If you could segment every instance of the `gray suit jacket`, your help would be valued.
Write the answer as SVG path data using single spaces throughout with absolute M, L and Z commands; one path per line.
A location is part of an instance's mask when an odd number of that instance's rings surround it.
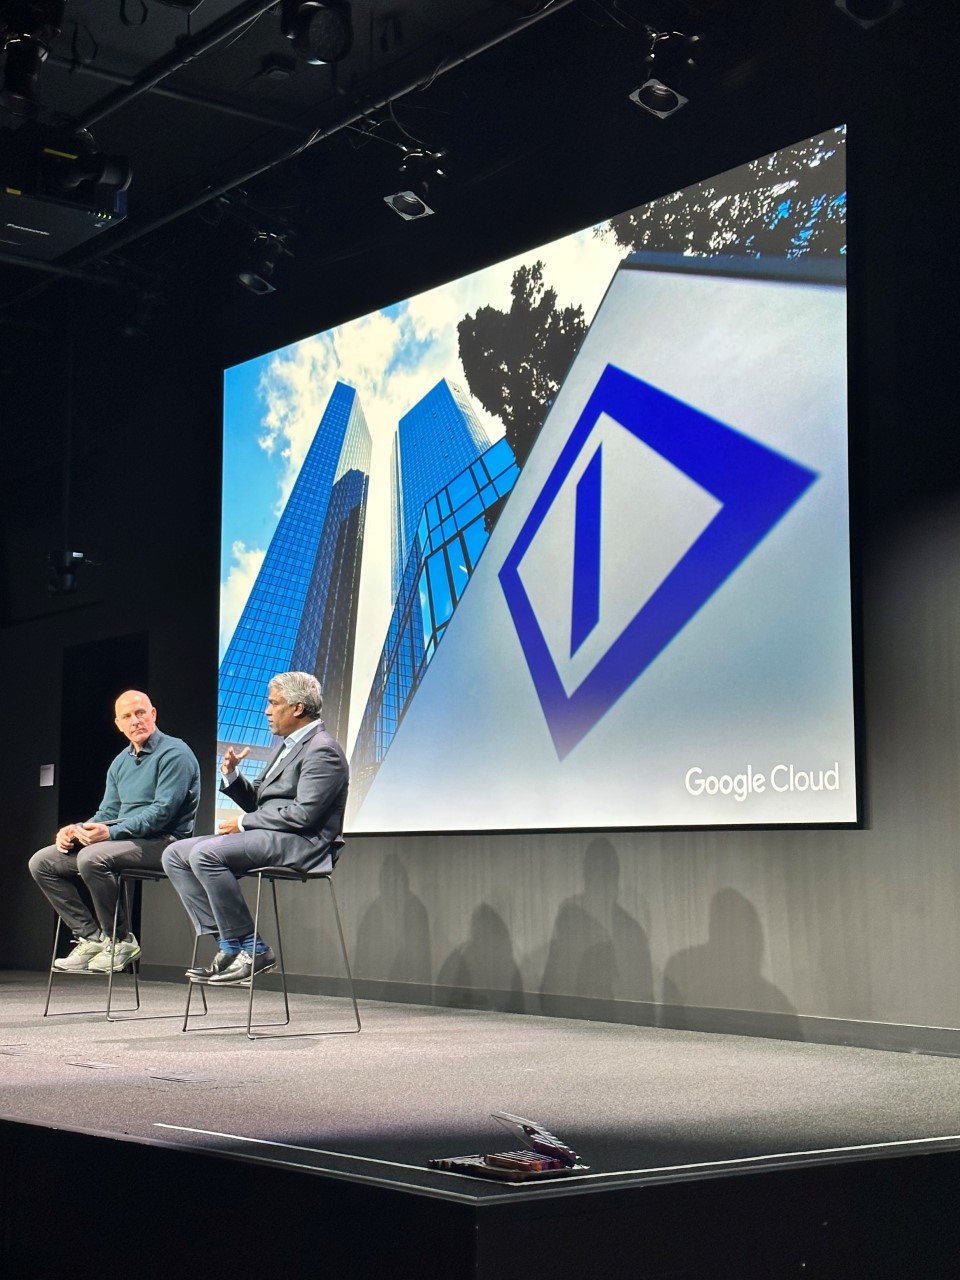
M 269 833 L 271 852 L 278 857 L 278 864 L 305 870 L 317 870 L 328 856 L 335 864 L 343 843 L 342 830 L 348 789 L 349 771 L 343 750 L 318 719 L 315 729 L 295 745 L 278 770 L 266 782 L 262 781 L 276 754 L 253 784 L 241 774 L 229 785 L 221 784 L 221 789 L 245 811 L 242 828 L 246 831 L 259 830 Z

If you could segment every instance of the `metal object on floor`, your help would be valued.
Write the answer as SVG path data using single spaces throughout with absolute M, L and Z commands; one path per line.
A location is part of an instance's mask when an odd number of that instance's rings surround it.
M 133 981 L 134 1005 L 118 1009 L 113 1006 L 115 972 L 112 966 L 107 972 L 107 996 L 105 1008 L 55 1011 L 52 1015 L 49 1010 L 54 975 L 63 973 L 71 977 L 102 976 L 85 969 L 73 974 L 55 968 L 62 924 L 61 918 L 57 914 L 43 1017 L 102 1013 L 111 1022 L 130 1020 L 137 1017 L 141 1005 L 139 982 L 139 956 L 128 963 Z M 165 873 L 161 868 L 125 868 L 115 873 L 118 890 L 111 931 L 111 950 L 116 948 L 121 894 L 124 898 L 127 921 L 134 922 L 131 908 L 131 885 L 134 889 L 134 902 L 143 883 L 168 880 Z M 176 1017 L 180 1014 L 140 1015 L 139 1021 Z M 192 964 L 196 959 L 197 943 L 195 939 Z M 206 998 L 203 993 L 203 1013 L 207 1012 Z
M 244 1029 L 250 1040 L 281 1038 L 302 1038 L 340 1034 L 358 1034 L 361 1029 L 361 1022 L 338 904 L 332 881 L 332 871 L 305 872 L 285 867 L 263 867 L 250 872 L 257 880 L 256 902 L 254 916 L 254 934 L 258 937 L 263 883 L 266 879 L 271 886 L 280 975 L 285 1015 L 283 1021 L 253 1024 L 253 1009 L 257 975 L 253 974 L 249 980 L 234 985 L 249 989 L 246 1023 L 204 1028 L 209 1030 Z M 334 911 L 342 958 L 354 1014 L 356 1026 L 345 1031 L 325 1030 L 302 1032 L 269 1032 L 258 1035 L 253 1028 L 289 1026 L 291 1019 L 276 887 L 278 881 L 299 882 L 324 881 L 328 886 Z M 187 1031 L 194 985 L 203 989 L 204 982 L 189 982 L 182 1030 Z

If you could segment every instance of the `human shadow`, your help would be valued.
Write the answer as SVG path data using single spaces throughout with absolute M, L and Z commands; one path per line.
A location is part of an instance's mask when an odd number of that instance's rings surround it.
M 569 997 L 589 998 L 591 1013 L 600 1020 L 627 1022 L 652 1021 L 654 995 L 651 953 L 647 935 L 642 925 L 619 904 L 620 884 L 620 860 L 609 838 L 597 837 L 587 846 L 583 861 L 584 891 L 561 902 L 554 925 L 540 988 L 541 1009 L 550 1014 L 576 1014 Z
M 410 890 L 408 870 L 397 853 L 384 856 L 379 875 L 379 893 L 366 909 L 359 923 L 355 951 L 356 973 L 369 984 L 378 982 L 416 984 L 429 989 L 418 998 L 429 997 L 432 980 L 430 923 L 425 903 Z
M 469 939 L 456 947 L 441 966 L 437 979 L 437 986 L 450 988 L 458 1001 L 471 1007 L 492 1008 L 509 1012 L 523 1012 L 525 1002 L 520 970 L 515 961 L 511 936 L 503 918 L 488 903 L 481 903 L 472 913 Z
M 716 1011 L 755 1012 L 778 1015 L 768 1023 L 771 1033 L 782 1039 L 803 1040 L 801 1022 L 785 995 L 762 974 L 765 941 L 762 923 L 754 904 L 736 889 L 726 888 L 716 893 L 710 903 L 707 941 L 677 952 L 666 964 L 663 978 L 662 1023 L 676 1029 L 723 1030 L 722 1020 Z

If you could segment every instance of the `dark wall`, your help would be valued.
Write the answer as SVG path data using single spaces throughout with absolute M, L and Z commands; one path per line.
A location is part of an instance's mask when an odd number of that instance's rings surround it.
M 62 687 L 63 669 L 85 645 L 90 672 L 98 666 L 96 649 L 119 638 L 147 632 L 148 691 L 158 709 L 160 725 L 188 739 L 205 761 L 212 756 L 215 730 L 221 383 L 188 349 L 114 337 L 104 319 L 110 296 L 75 316 L 68 532 L 64 534 L 64 364 L 67 337 L 57 330 L 20 337 L 17 360 L 2 379 L 5 484 L 0 662 L 10 698 L 8 709 L 11 740 L 4 792 L 14 817 L 9 838 L 4 841 L 0 901 L 1 963 L 18 966 L 40 967 L 50 938 L 49 912 L 25 870 L 25 855 L 50 840 L 58 822 L 60 779 L 90 764 L 61 749 L 61 720 L 71 722 L 71 706 L 88 696 L 84 684 Z M 65 540 L 97 562 L 79 569 L 75 594 L 49 595 L 46 557 Z M 102 725 L 85 749 L 101 754 L 100 780 L 123 740 L 116 732 L 104 739 Z M 57 786 L 38 787 L 40 765 L 56 766 Z M 87 817 L 100 799 L 99 791 L 87 797 L 85 809 L 65 821 Z M 106 699 L 100 713 L 108 731 L 112 726 L 112 700 Z M 207 825 L 213 819 L 209 786 L 202 813 Z M 113 697 L 128 685 L 127 670 L 118 673 Z
M 746 831 L 355 839 L 338 872 L 348 938 L 366 993 L 700 1027 L 958 1048 L 960 1017 L 960 876 L 957 868 L 960 843 L 960 680 L 956 656 L 960 609 L 960 463 L 953 382 L 957 269 L 951 243 L 953 112 L 947 78 L 933 64 L 921 90 L 900 96 L 879 81 L 850 116 L 850 331 L 856 590 L 862 649 L 864 829 L 856 831 Z M 8 687 L 7 824 L 0 875 L 0 964 L 40 968 L 45 962 L 51 921 L 24 863 L 56 826 L 57 789 L 36 786 L 41 763 L 64 765 L 59 737 L 65 647 L 147 629 L 150 689 L 164 727 L 192 741 L 206 768 L 202 823 L 211 821 L 215 708 L 219 497 L 219 371 L 203 359 L 203 334 L 188 324 L 149 341 L 116 342 L 103 336 L 107 300 L 81 318 L 74 361 L 71 507 L 78 537 L 97 547 L 103 564 L 85 569 L 76 597 L 55 600 L 46 594 L 43 559 L 62 510 L 62 397 L 42 361 L 6 377 L 2 407 L 11 491 L 4 513 L 5 614 L 0 653 Z M 185 929 L 179 908 L 164 888 L 150 891 L 145 909 L 146 959 L 175 973 L 185 960 Z M 333 972 L 335 954 L 298 895 L 285 908 L 296 929 L 290 965 L 305 975 Z M 288 336 L 264 324 L 262 350 Z

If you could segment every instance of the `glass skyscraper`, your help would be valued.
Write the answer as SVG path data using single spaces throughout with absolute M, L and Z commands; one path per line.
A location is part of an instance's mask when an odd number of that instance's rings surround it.
M 443 379 L 401 418 L 394 438 L 392 457 L 392 593 L 395 600 L 424 506 L 430 498 L 489 447 L 490 440 L 465 392 L 456 384 Z
M 501 439 L 424 502 L 416 525 L 411 521 L 413 540 L 401 578 L 387 634 L 352 755 L 350 808 L 354 812 L 372 783 L 403 716 L 420 683 L 484 549 L 505 500 L 520 473 L 508 441 Z
M 324 721 L 341 742 L 346 736 L 360 567 L 370 466 L 371 438 L 355 388 L 336 383 L 219 669 L 218 754 L 229 744 L 251 748 L 243 770 L 253 777 L 272 752 L 272 739 L 263 714 L 268 680 L 280 671 L 294 669 L 316 672 L 324 693 Z

